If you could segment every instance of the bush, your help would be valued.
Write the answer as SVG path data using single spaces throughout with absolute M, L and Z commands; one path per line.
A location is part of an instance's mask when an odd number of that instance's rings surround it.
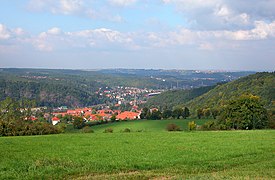
M 86 127 L 82 128 L 82 132 L 85 133 L 94 133 L 94 131 L 88 126 L 84 126 Z
M 166 128 L 168 132 L 169 131 L 181 131 L 181 130 L 180 126 L 179 126 L 175 124 L 168 124 Z
M 38 135 L 55 134 L 62 133 L 58 126 L 54 126 L 51 124 L 43 122 L 38 122 L 24 121 L 20 120 L 9 123 L 0 120 L 0 136 L 15 136 L 34 135 Z
M 125 132 L 130 132 L 132 131 L 128 128 L 126 128 L 122 131 Z
M 82 129 L 85 125 L 84 119 L 81 117 L 74 117 L 74 119 L 73 124 L 74 128 L 78 129 Z
M 113 129 L 112 128 L 108 128 L 104 130 L 104 133 L 113 133 Z
M 211 121 L 213 120 L 209 121 L 208 121 L 201 126 L 201 129 L 204 130 L 217 130 L 218 128 L 216 122 L 217 121 Z
M 65 123 L 59 123 L 56 125 L 56 129 L 57 128 L 59 133 L 64 133 L 67 126 Z
M 191 131 L 196 130 L 197 125 L 196 125 L 194 121 L 192 121 L 188 123 L 188 129 Z

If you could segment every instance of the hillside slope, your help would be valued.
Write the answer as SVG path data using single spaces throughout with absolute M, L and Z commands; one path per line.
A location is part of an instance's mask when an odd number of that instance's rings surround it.
M 264 104 L 268 108 L 270 108 L 275 100 L 275 72 L 272 73 L 264 72 L 262 73 L 258 73 L 241 78 L 232 82 L 227 83 L 222 85 L 219 85 L 213 89 L 206 93 L 188 102 L 187 106 L 194 111 L 199 108 L 214 108 L 218 107 L 222 105 L 227 101 L 235 97 L 237 97 L 243 94 L 248 93 L 255 95 L 260 96 Z
M 50 74 L 39 72 L 26 73 L 18 74 L 20 73 L 0 72 L 0 100 L 3 100 L 8 97 L 18 100 L 25 98 L 31 99 L 36 101 L 38 106 L 42 106 L 55 107 L 63 105 L 70 107 L 79 107 L 88 106 L 104 102 L 104 99 L 100 99 L 95 93 L 100 87 L 104 86 L 104 84 L 79 76 L 75 75 L 61 74 Z
M 163 108 L 165 107 L 170 109 L 178 105 L 183 105 L 187 103 L 189 101 L 207 92 L 215 87 L 216 86 L 207 86 L 209 87 L 204 87 L 187 90 L 175 90 L 167 91 L 161 94 L 156 96 L 149 99 L 145 105 L 147 107 L 158 107 Z

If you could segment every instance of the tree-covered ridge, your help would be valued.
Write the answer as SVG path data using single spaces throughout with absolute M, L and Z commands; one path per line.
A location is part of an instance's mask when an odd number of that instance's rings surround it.
M 232 82 L 227 83 L 222 85 L 219 85 L 213 89 L 206 93 L 188 102 L 187 105 L 190 109 L 195 110 L 201 108 L 219 108 L 225 104 L 230 100 L 238 97 L 244 94 L 252 94 L 261 97 L 262 101 L 266 108 L 271 108 L 272 104 L 275 100 L 275 73 L 273 72 L 271 73 L 265 72 L 261 73 L 258 73 L 241 78 Z
M 211 86 L 217 83 L 222 82 L 227 82 L 254 73 L 254 72 L 245 71 L 235 72 L 208 71 L 186 70 L 173 70 L 151 69 L 120 69 L 86 70 L 55 69 L 29 69 L 7 68 L 0 68 L 0 79 L 4 77 L 4 78 L 15 79 L 28 76 L 37 77 L 60 78 L 69 78 L 75 76 L 80 76 L 87 79 L 105 84 L 109 86 L 124 86 L 142 88 L 164 89 L 175 88 L 186 88 L 206 86 Z
M 150 98 L 147 102 L 145 106 L 148 107 L 155 107 L 166 108 L 170 109 L 175 106 L 181 105 L 185 105 L 187 102 L 203 94 L 214 88 L 216 86 L 207 86 L 209 87 L 204 87 L 187 90 L 174 90 L 168 91 L 154 97 Z
M 31 99 L 36 101 L 38 106 L 42 106 L 55 107 L 59 106 L 64 105 L 71 107 L 81 106 L 85 106 L 97 104 L 104 102 L 104 100 L 99 98 L 95 93 L 99 88 L 106 85 L 84 77 L 82 76 L 55 72 L 51 73 L 42 71 L 40 72 L 32 71 L 28 73 L 17 70 L 14 74 L 10 72 L 9 73 L 5 72 L 0 72 L 0 100 L 4 100 L 8 97 L 18 100 L 25 98 Z
M 96 95 L 83 89 L 79 87 L 74 87 L 74 85 L 62 84 L 47 83 L 37 82 L 19 82 L 21 81 L 14 82 L 4 81 L 0 81 L 0 91 L 3 92 L 0 96 L 2 101 L 7 97 L 11 97 L 18 100 L 25 98 L 36 100 L 38 106 L 46 106 L 50 107 L 54 106 L 55 107 L 63 105 L 66 105 L 70 107 L 82 106 L 93 105 L 101 102 Z

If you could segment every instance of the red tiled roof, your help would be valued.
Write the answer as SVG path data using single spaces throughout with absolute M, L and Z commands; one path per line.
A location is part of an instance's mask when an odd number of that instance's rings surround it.
M 61 120 L 57 117 L 54 117 L 53 116 L 52 121 L 58 121 Z
M 64 116 L 68 113 L 54 113 L 56 112 L 52 113 L 54 116 L 58 116 L 59 115 Z
M 33 116 L 31 118 L 32 121 L 38 120 L 39 119 Z
M 90 112 L 85 112 L 84 116 L 86 117 L 87 116 L 91 116 L 93 114 Z
M 127 119 L 132 119 L 130 120 L 137 119 L 139 114 L 140 113 L 126 111 L 124 112 L 123 112 L 115 117 L 118 119 L 124 120 Z

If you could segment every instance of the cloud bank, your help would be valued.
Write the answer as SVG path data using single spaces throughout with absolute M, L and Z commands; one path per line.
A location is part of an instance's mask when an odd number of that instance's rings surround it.
M 268 69 L 275 69 L 275 1 L 265 0 L 260 1 L 256 0 L 247 1 L 227 0 L 156 0 L 152 1 L 146 0 L 108 0 L 96 1 L 74 0 L 26 0 L 25 11 L 32 15 L 43 15 L 57 23 L 35 33 L 27 26 L 20 24 L 21 26 L 10 25 L 0 21 L 0 56 L 8 65 L 10 59 L 18 58 L 22 53 L 29 62 L 37 57 L 44 59 L 51 58 L 63 62 L 65 58 L 73 60 L 79 58 L 89 62 L 92 56 L 92 64 L 98 64 L 97 60 L 111 66 L 131 66 L 133 61 L 143 68 L 150 60 L 152 68 L 159 63 L 163 67 L 181 67 L 192 68 L 199 64 L 204 68 L 211 68 L 211 64 L 215 68 L 227 68 L 231 66 L 236 69 L 246 67 L 250 69 L 257 68 Z M 74 27 L 69 30 L 65 27 Z M 46 25 L 52 23 L 45 21 Z M 82 21 L 87 24 L 82 26 Z

